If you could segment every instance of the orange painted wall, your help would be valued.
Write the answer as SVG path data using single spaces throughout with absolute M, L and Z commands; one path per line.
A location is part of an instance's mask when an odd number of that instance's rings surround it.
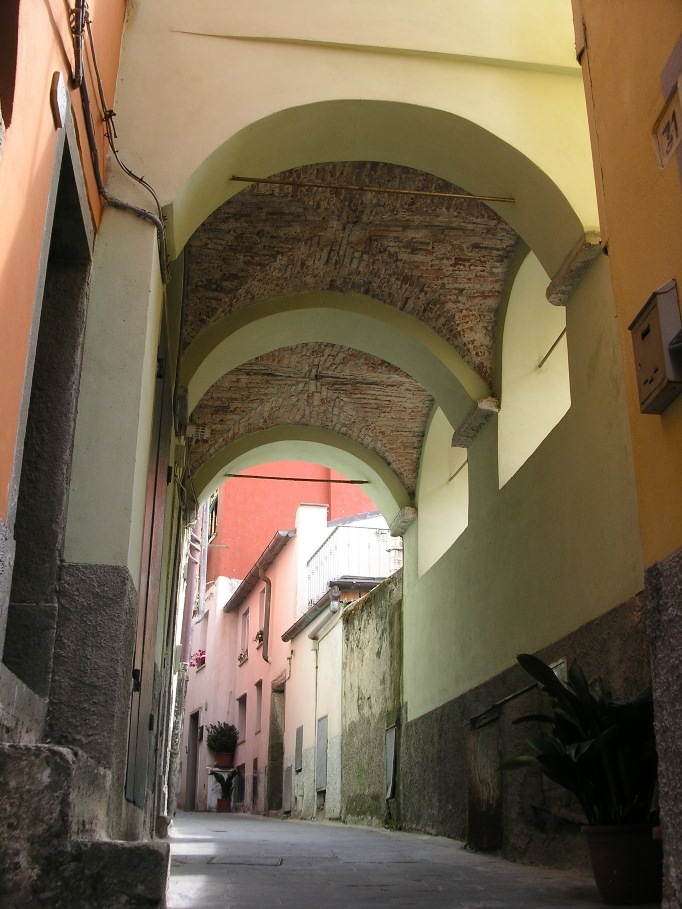
M 219 490 L 217 532 L 209 551 L 207 565 L 207 577 L 211 579 L 220 575 L 235 578 L 243 578 L 259 557 L 276 532 L 295 528 L 296 509 L 302 503 L 328 505 L 328 520 L 376 510 L 376 506 L 358 486 L 343 484 L 330 484 L 328 479 L 346 479 L 323 466 L 299 462 L 275 462 L 244 470 L 242 475 L 305 478 L 316 482 L 288 483 L 277 480 L 228 479 Z
M 67 5 L 59 0 L 20 3 L 16 80 L 12 121 L 6 132 L 0 163 L 0 357 L 3 379 L 0 385 L 0 520 L 7 521 L 8 501 L 26 360 L 41 249 L 57 136 L 49 104 L 49 96 L 53 73 L 60 70 L 69 86 L 73 52 Z M 97 51 L 108 103 L 112 104 L 125 10 L 125 0 L 90 0 L 89 5 Z M 101 208 L 90 165 L 78 91 L 72 90 L 71 99 L 94 221 L 99 222 Z M 98 124 L 100 154 L 103 160 L 105 149 L 102 126 Z M 91 89 L 95 113 L 95 92 Z
M 650 565 L 682 547 L 682 395 L 661 416 L 640 414 L 629 325 L 653 291 L 674 277 L 682 296 L 682 173 L 674 157 L 661 169 L 654 145 L 653 128 L 665 105 L 660 76 L 682 31 L 682 5 L 676 0 L 581 0 L 587 35 L 587 52 L 582 61 L 588 103 L 594 103 L 593 140 L 597 169 L 601 171 L 603 231 L 606 238 L 622 343 L 640 513 L 640 523 L 645 564 Z

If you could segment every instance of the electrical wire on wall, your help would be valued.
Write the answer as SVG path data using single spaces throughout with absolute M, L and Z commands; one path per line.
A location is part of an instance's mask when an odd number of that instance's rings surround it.
M 154 224 L 156 226 L 162 284 L 166 285 L 169 281 L 169 273 L 165 229 L 161 207 L 157 195 L 149 183 L 142 177 L 137 176 L 121 161 L 115 142 L 117 136 L 113 123 L 115 112 L 107 106 L 100 71 L 98 66 L 87 0 L 77 0 L 71 15 L 75 57 L 73 82 L 80 92 L 90 153 L 98 192 L 105 202 L 113 207 L 129 211 L 137 216 Z M 96 80 L 106 139 L 117 162 L 126 175 L 147 190 L 154 200 L 157 214 L 123 201 L 110 194 L 103 184 L 89 92 L 83 68 L 83 48 L 85 31 L 87 33 Z

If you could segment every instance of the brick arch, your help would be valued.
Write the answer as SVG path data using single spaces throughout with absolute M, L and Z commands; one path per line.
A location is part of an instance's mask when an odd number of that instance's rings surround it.
M 517 203 L 491 203 L 536 254 L 549 275 L 554 275 L 585 229 L 594 229 L 594 200 L 590 193 L 587 200 L 581 189 L 585 174 L 574 175 L 567 137 L 567 158 L 543 159 L 542 136 L 527 137 L 524 149 L 515 146 L 516 138 L 505 134 L 507 115 L 489 121 L 499 133 L 452 111 L 395 101 L 335 98 L 289 107 L 248 123 L 207 156 L 186 180 L 166 209 L 170 252 L 177 256 L 193 233 L 217 207 L 240 192 L 243 186 L 230 180 L 232 174 L 265 176 L 320 161 L 385 161 L 437 175 L 472 192 L 515 196 Z M 488 115 L 490 106 L 479 106 L 480 113 Z M 576 211 L 566 196 L 575 198 Z
M 321 464 L 337 471 L 352 479 L 368 480 L 364 489 L 390 523 L 401 509 L 412 504 L 412 498 L 385 462 L 352 440 L 326 429 L 291 426 L 283 426 L 246 436 L 217 452 L 197 470 L 193 480 L 198 501 L 203 501 L 220 485 L 226 473 L 241 471 L 259 464 L 281 460 L 295 460 Z
M 249 436 L 279 426 L 292 425 L 327 429 L 356 443 L 388 464 L 409 493 L 413 495 L 425 426 L 433 404 L 431 396 L 405 373 L 379 358 L 337 345 L 316 343 L 278 349 L 230 371 L 211 387 L 192 415 L 192 422 L 212 427 L 209 438 L 198 440 L 192 446 L 189 462 L 192 471 L 243 436 Z M 271 392 L 276 383 L 277 395 Z
M 364 294 L 419 319 L 446 340 L 487 384 L 492 383 L 492 350 L 497 314 L 504 278 L 518 238 L 501 217 L 480 201 L 430 196 L 412 196 L 261 184 L 249 187 L 213 213 L 197 231 L 188 246 L 187 313 L 184 334 L 185 346 L 217 321 L 264 298 L 317 290 L 334 290 Z M 368 185 L 446 193 L 464 193 L 460 187 L 407 168 L 373 162 L 326 163 L 278 175 L 279 179 L 338 185 Z
M 457 425 L 473 401 L 490 393 L 488 386 L 447 342 L 417 319 L 363 295 L 328 291 L 296 294 L 264 301 L 227 316 L 201 335 L 184 354 L 180 382 L 187 387 L 190 411 L 195 408 L 209 389 L 225 374 L 246 362 L 280 347 L 317 342 L 334 343 L 378 357 L 406 372 L 434 398 L 453 424 Z

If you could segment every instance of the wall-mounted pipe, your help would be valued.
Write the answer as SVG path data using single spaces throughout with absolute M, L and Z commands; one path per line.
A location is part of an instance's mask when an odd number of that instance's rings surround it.
M 192 610 L 195 594 L 198 570 L 198 560 L 194 558 L 191 554 L 190 548 L 188 546 L 188 561 L 186 577 L 186 584 L 182 625 L 181 640 L 180 661 L 184 663 L 189 663 L 190 656 L 191 636 Z M 190 547 L 193 542 L 190 537 Z M 190 536 L 195 536 L 192 531 Z
M 85 0 L 76 0 L 73 29 L 75 62 L 74 67 L 73 82 L 79 88 L 89 149 L 98 193 L 106 203 L 116 208 L 128 211 L 137 216 L 152 223 L 156 227 L 162 284 L 166 285 L 169 281 L 168 265 L 166 252 L 165 227 L 160 217 L 147 210 L 125 202 L 115 197 L 106 190 L 101 173 L 98 150 L 87 81 L 83 72 L 83 35 L 86 23 L 86 11 Z

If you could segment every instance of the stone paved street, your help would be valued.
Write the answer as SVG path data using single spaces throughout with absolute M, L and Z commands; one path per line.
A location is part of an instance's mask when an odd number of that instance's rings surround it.
M 254 909 L 258 907 L 283 907 L 290 909 L 361 909 L 365 907 L 417 907 L 428 909 L 593 909 L 602 905 L 592 880 L 572 873 L 525 867 L 464 850 L 459 842 L 439 837 L 348 826 L 340 824 L 271 819 L 240 814 L 179 813 L 171 829 L 172 867 L 168 909 Z

